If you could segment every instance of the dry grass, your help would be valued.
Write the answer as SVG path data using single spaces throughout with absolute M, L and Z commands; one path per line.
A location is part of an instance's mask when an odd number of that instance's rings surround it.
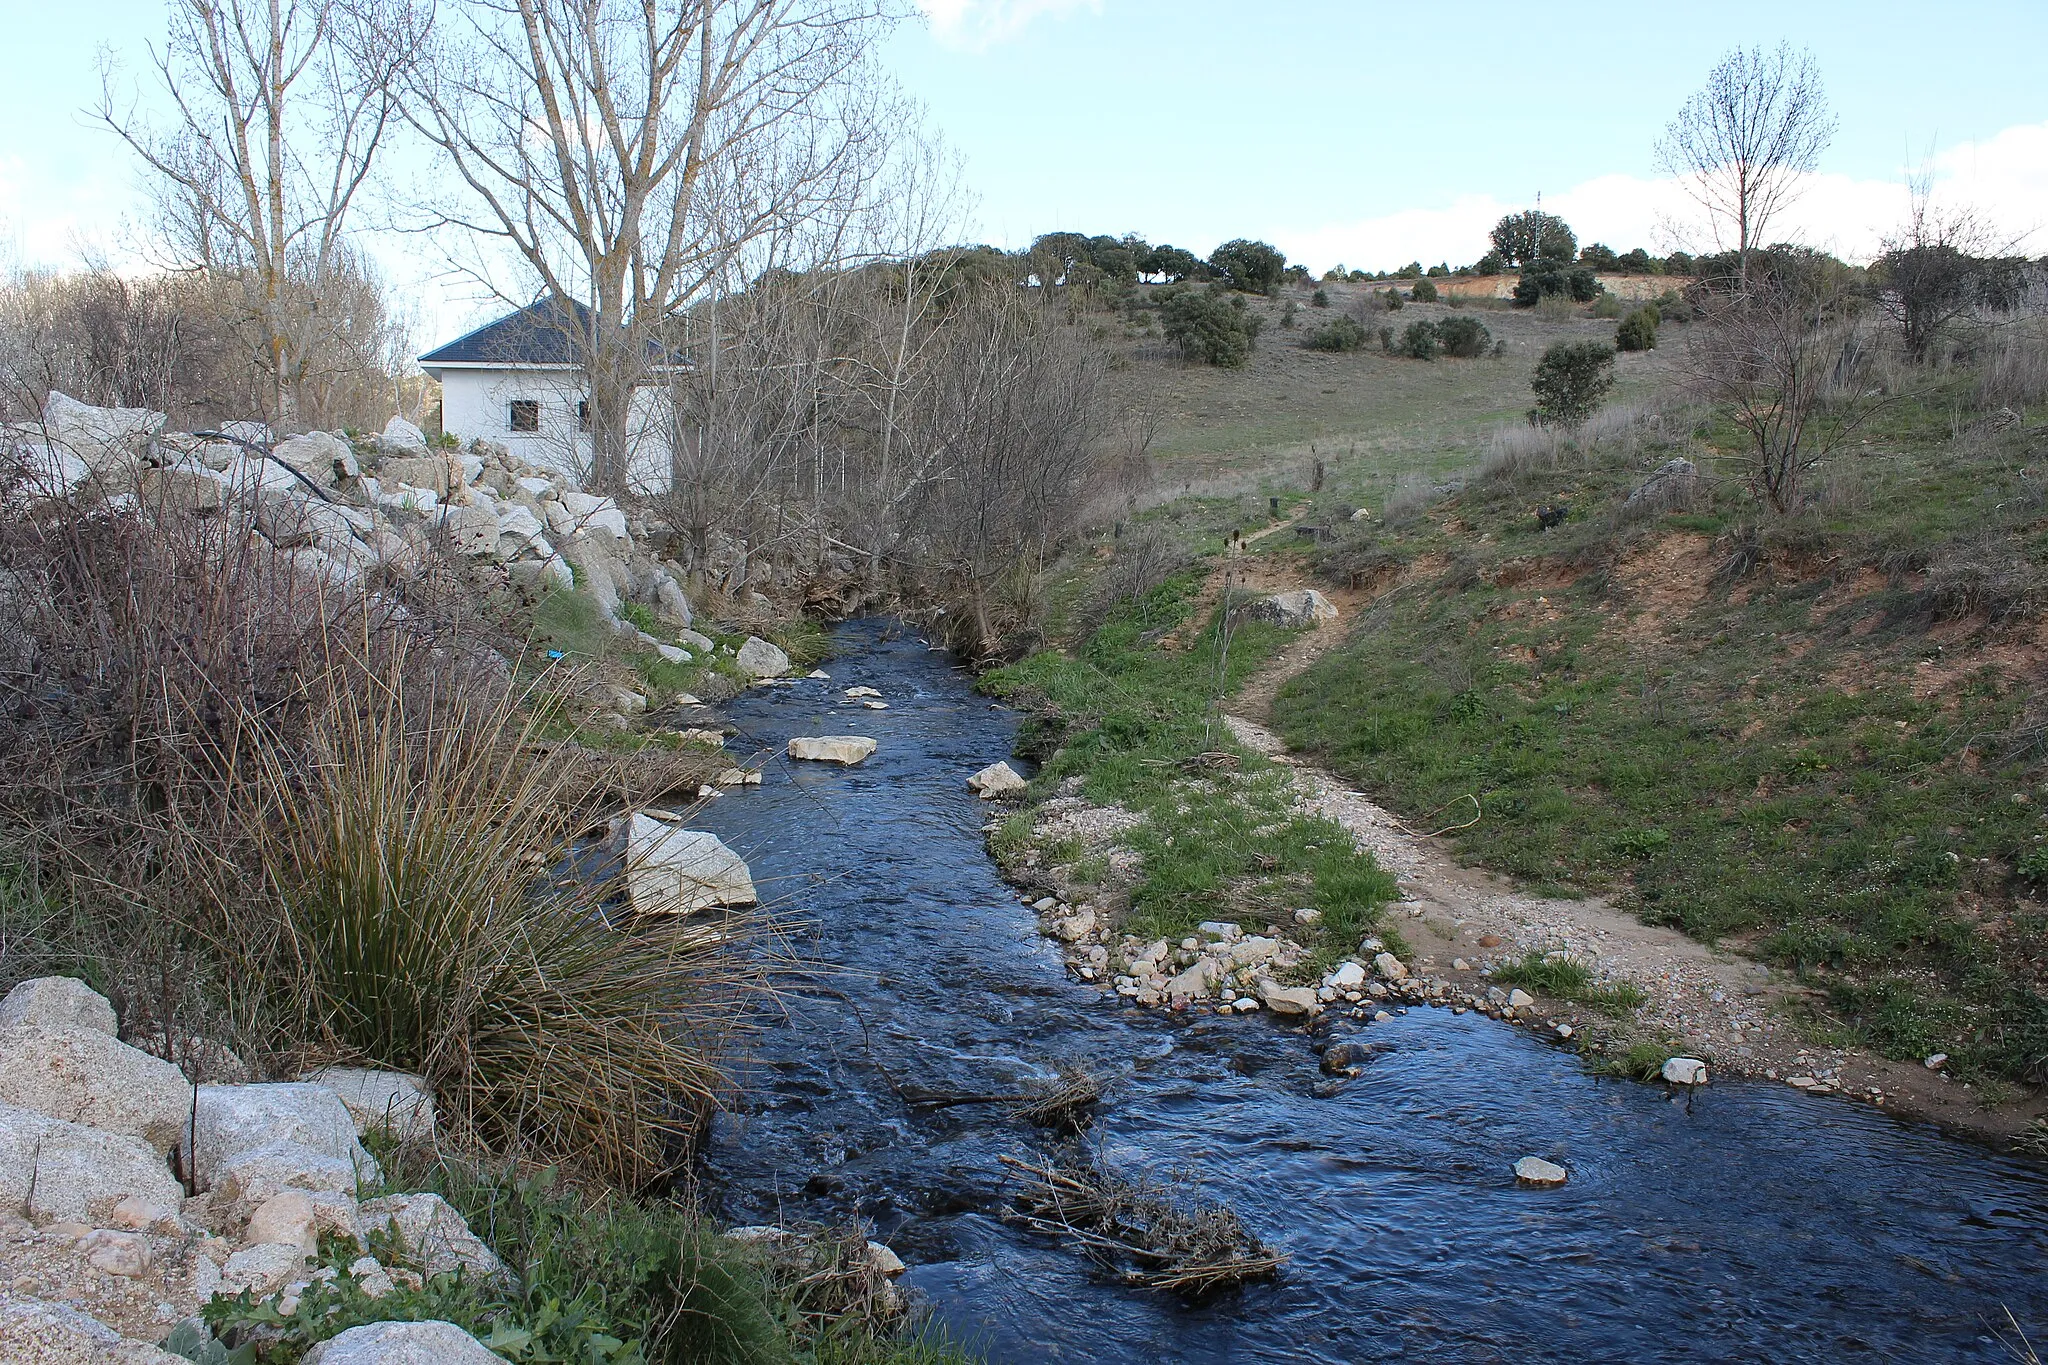
M 1979 404 L 1987 409 L 2002 406 L 2023 410 L 2048 401 L 2048 317 L 2036 316 L 2014 324 L 1992 329 L 1985 343 L 1979 369 Z
M 1128 1284 L 1163 1289 L 1197 1297 L 1275 1274 L 1285 1259 L 1250 1233 L 1232 1211 L 1219 1205 L 1191 1207 L 1148 1181 L 1131 1179 L 1106 1171 L 1099 1160 L 1071 1151 L 1038 1165 L 1007 1156 L 1002 1161 L 1023 1179 L 1019 1200 L 1026 1226 L 1072 1243 Z
M 1037 1087 L 1011 1110 L 1013 1116 L 1034 1126 L 1072 1134 L 1080 1131 L 1091 1123 L 1104 1094 L 1103 1084 L 1098 1077 L 1078 1065 L 1061 1066 L 1057 1080 Z

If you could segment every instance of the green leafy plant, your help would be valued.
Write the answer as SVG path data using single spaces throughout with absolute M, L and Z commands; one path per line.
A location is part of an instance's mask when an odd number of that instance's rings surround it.
M 1436 303 L 1439 298 L 1439 292 L 1435 284 L 1426 277 L 1416 279 L 1411 291 L 1413 300 L 1420 303 Z
M 1359 322 L 1348 316 L 1338 315 L 1305 336 L 1302 343 L 1308 349 L 1329 352 L 1347 352 L 1362 349 L 1370 338 L 1370 334 Z
M 1627 352 L 1638 352 L 1654 349 L 1660 316 L 1654 305 L 1646 305 L 1629 313 L 1617 326 L 1616 350 Z
M 1437 337 L 1445 355 L 1460 358 L 1474 358 L 1484 355 L 1492 343 L 1490 332 L 1482 322 L 1468 315 L 1455 315 L 1437 323 Z
M 1402 334 L 1399 350 L 1402 355 L 1416 360 L 1433 361 L 1438 357 L 1441 347 L 1439 331 L 1436 323 L 1426 320 L 1419 320 L 1409 324 Z
M 1531 386 L 1537 400 L 1530 419 L 1540 425 L 1578 426 L 1599 407 L 1614 382 L 1615 353 L 1612 347 L 1596 342 L 1559 342 L 1546 350 L 1532 377 Z

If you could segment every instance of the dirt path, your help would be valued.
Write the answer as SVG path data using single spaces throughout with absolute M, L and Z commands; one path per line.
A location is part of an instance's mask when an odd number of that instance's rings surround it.
M 1808 1043 L 1794 1023 L 1791 1006 L 1807 1004 L 1816 993 L 1765 965 L 1709 947 L 1672 929 L 1647 925 L 1600 899 L 1560 900 L 1529 894 L 1486 872 L 1462 866 L 1429 829 L 1417 831 L 1331 774 L 1288 755 L 1284 742 L 1265 725 L 1279 687 L 1345 639 L 1346 630 L 1334 625 L 1308 630 L 1241 691 L 1225 721 L 1242 744 L 1294 768 L 1303 806 L 1342 825 L 1398 879 L 1404 892 L 1399 927 L 1411 950 L 1409 970 L 1469 989 L 1485 987 L 1481 969 L 1535 953 L 1566 952 L 1608 982 L 1628 980 L 1644 992 L 1647 1002 L 1623 1025 L 1565 1001 L 1540 1001 L 1548 1025 L 1569 1024 L 1574 1036 L 1607 1034 L 1621 1046 L 1632 1036 L 1674 1040 L 1686 1054 L 1707 1058 L 1717 1073 L 1782 1080 L 1810 1093 L 1847 1095 L 1982 1135 L 2008 1136 L 2025 1128 L 2040 1105 L 1987 1108 L 1971 1088 L 1926 1067 Z M 1329 593 L 1347 619 L 1375 594 Z M 1453 811 L 1435 817 L 1449 826 L 1471 814 Z

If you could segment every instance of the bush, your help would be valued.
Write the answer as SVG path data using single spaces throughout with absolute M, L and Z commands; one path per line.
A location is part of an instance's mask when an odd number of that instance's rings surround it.
M 1614 382 L 1615 350 L 1599 342 L 1561 342 L 1549 347 L 1539 362 L 1530 385 L 1538 402 L 1529 417 L 1539 425 L 1578 426 L 1597 409 Z
M 1515 288 L 1513 299 L 1518 306 L 1532 306 L 1544 298 L 1559 297 L 1568 298 L 1575 302 L 1592 302 L 1602 291 L 1595 273 L 1589 268 L 1545 258 L 1524 269 Z
M 1654 305 L 1646 305 L 1629 313 L 1618 325 L 1615 344 L 1618 351 L 1635 352 L 1655 349 L 1656 333 L 1660 318 Z
M 1279 323 L 1283 329 L 1295 329 L 1298 309 L 1295 300 L 1289 299 L 1284 305 Z
M 1328 352 L 1348 352 L 1362 349 L 1371 336 L 1364 326 L 1350 317 L 1339 315 L 1306 336 L 1303 341 L 1304 348 Z
M 1285 274 L 1287 264 L 1285 255 L 1267 243 L 1235 238 L 1217 247 L 1209 259 L 1209 266 L 1233 289 L 1248 293 L 1267 294 L 1278 288 Z
M 1244 307 L 1242 298 L 1228 298 L 1205 289 L 1180 294 L 1166 304 L 1161 316 L 1163 333 L 1188 359 L 1223 367 L 1239 367 L 1246 363 L 1253 348 L 1258 320 Z
M 1327 291 L 1319 287 L 1314 292 L 1311 299 L 1312 306 L 1319 308 L 1326 308 L 1331 304 Z
M 1618 295 L 1604 292 L 1595 301 L 1590 312 L 1593 317 L 1608 320 L 1618 319 L 1624 315 L 1624 302 Z
M 1465 315 L 1455 315 L 1437 324 L 1437 337 L 1444 353 L 1449 356 L 1463 358 L 1474 358 L 1485 354 L 1492 340 L 1488 329 L 1476 318 Z
M 1433 303 L 1439 301 L 1439 291 L 1428 277 L 1416 279 L 1412 289 L 1412 298 L 1417 302 Z
M 1435 323 L 1425 320 L 1409 324 L 1401 337 L 1400 354 L 1417 360 L 1434 361 L 1440 352 L 1441 344 L 1438 327 Z
M 1403 298 L 1398 289 L 1390 287 L 1382 293 L 1381 297 L 1388 312 L 1397 311 L 1404 306 Z

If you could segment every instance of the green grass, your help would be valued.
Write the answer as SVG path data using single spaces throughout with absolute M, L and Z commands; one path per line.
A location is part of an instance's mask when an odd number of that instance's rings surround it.
M 204 1311 L 219 1361 L 290 1365 L 314 1345 L 362 1322 L 451 1320 L 512 1361 L 621 1365 L 970 1365 L 972 1356 L 923 1324 L 878 1314 L 858 1291 L 875 1287 L 872 1278 L 845 1275 L 865 1248 L 861 1229 L 819 1230 L 799 1252 L 778 1256 L 728 1239 L 694 1209 L 664 1200 L 644 1203 L 569 1186 L 548 1169 L 483 1166 L 386 1151 L 393 1189 L 439 1192 L 496 1249 L 516 1276 L 510 1285 L 446 1275 L 374 1300 L 363 1294 L 345 1268 L 360 1252 L 350 1243 L 323 1241 L 322 1261 L 338 1271 L 334 1283 L 308 1290 L 292 1315 L 280 1314 L 277 1300 L 218 1299 Z M 208 1360 L 204 1338 L 188 1333 L 176 1343 L 192 1360 Z M 395 1248 L 372 1246 L 390 1264 Z
M 1940 621 L 2048 599 L 2048 520 L 2022 472 L 2030 453 L 2024 437 L 1953 440 L 1970 392 L 1968 375 L 1937 375 L 1881 413 L 1855 457 L 1854 498 L 1765 519 L 1731 483 L 1685 515 L 1636 522 L 1618 516 L 1619 502 L 1642 471 L 1685 448 L 1672 425 L 1628 459 L 1609 451 L 1513 481 L 1475 480 L 1408 529 L 1364 529 L 1324 554 L 1330 565 L 1434 556 L 1441 567 L 1377 602 L 1365 627 L 1281 691 L 1275 715 L 1286 738 L 1411 817 L 1478 804 L 1484 818 L 1455 836 L 1461 855 L 1555 894 L 1608 894 L 1649 921 L 1736 946 L 1822 983 L 1857 1038 L 1899 1058 L 1946 1050 L 1972 1075 L 2048 1080 L 2048 922 L 2017 869 L 2048 837 L 2048 791 L 2036 692 L 2022 675 L 1948 665 L 1971 646 L 1966 632 L 1928 633 Z M 1564 528 L 1540 534 L 1527 509 L 1562 498 L 1579 511 Z M 1726 425 L 1707 418 L 1693 436 L 1732 445 Z M 1549 566 L 1539 583 L 1520 584 L 1503 569 Z M 1928 667 L 1957 674 L 1930 691 Z
M 1200 575 L 1191 572 L 1121 608 L 1071 654 L 1048 651 L 984 677 L 982 688 L 1027 710 L 1019 750 L 1046 760 L 1034 788 L 1041 794 L 1068 777 L 1079 777 L 1090 801 L 1121 805 L 1147 818 L 1121 840 L 1142 857 L 1143 870 L 1122 929 L 1146 938 L 1180 939 L 1203 920 L 1234 921 L 1257 933 L 1270 924 L 1290 925 L 1294 908 L 1313 907 L 1321 912 L 1317 966 L 1355 952 L 1359 939 L 1379 925 L 1379 908 L 1397 894 L 1395 884 L 1337 825 L 1295 811 L 1287 772 L 1238 745 L 1222 722 L 1220 703 L 1285 642 L 1285 633 L 1271 626 L 1245 625 L 1223 642 L 1212 621 L 1174 652 L 1159 648 L 1161 638 L 1187 624 Z M 1029 817 L 1013 817 L 991 841 L 997 856 L 1011 862 L 1029 845 Z
M 1666 1061 L 1679 1054 L 1666 1042 L 1642 1041 L 1631 1044 L 1625 1052 L 1603 1056 L 1591 1062 L 1591 1069 L 1597 1074 L 1642 1082 L 1650 1081 L 1658 1078 Z
M 1548 959 L 1540 952 L 1530 952 L 1519 961 L 1498 966 L 1493 970 L 1492 979 L 1497 984 L 1522 987 L 1556 1000 L 1587 1005 L 1618 1018 L 1641 1006 L 1647 998 L 1640 988 L 1626 981 L 1610 984 L 1600 983 L 1586 965 L 1568 958 Z

